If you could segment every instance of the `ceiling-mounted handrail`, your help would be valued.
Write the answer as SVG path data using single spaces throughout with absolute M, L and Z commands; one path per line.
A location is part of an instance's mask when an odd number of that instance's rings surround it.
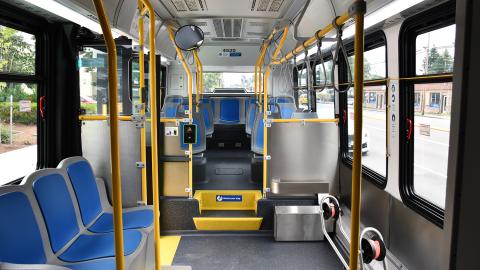
M 105 11 L 102 0 L 93 0 L 94 5 L 98 16 L 107 48 L 108 60 L 108 87 L 110 111 L 110 147 L 112 178 L 113 200 L 112 204 L 113 208 L 115 251 L 116 270 L 122 270 L 125 268 L 124 249 L 123 227 L 122 208 L 122 194 L 120 168 L 120 156 L 118 128 L 119 123 L 117 101 L 117 54 L 115 41 L 112 34 L 108 18 Z
M 140 13 L 141 17 L 145 16 L 148 11 L 149 17 L 149 78 L 150 85 L 149 89 L 150 95 L 150 108 L 151 130 L 151 155 L 152 162 L 151 166 L 152 172 L 152 188 L 154 223 L 155 269 L 160 270 L 161 268 L 160 243 L 160 212 L 158 188 L 158 140 L 157 127 L 158 123 L 157 110 L 156 67 L 156 47 L 155 24 L 155 11 L 149 0 L 138 0 L 143 4 L 143 8 Z M 162 94 L 160 89 L 160 101 Z
M 314 36 L 311 37 L 280 59 L 272 62 L 274 64 L 280 64 L 285 62 L 291 59 L 295 56 L 298 55 L 312 46 L 316 44 L 317 40 L 323 38 L 330 32 L 336 29 L 332 22 L 324 28 L 316 32 Z M 351 17 L 350 12 L 346 12 L 341 16 L 337 17 L 335 20 L 336 24 L 340 26 L 344 25 Z

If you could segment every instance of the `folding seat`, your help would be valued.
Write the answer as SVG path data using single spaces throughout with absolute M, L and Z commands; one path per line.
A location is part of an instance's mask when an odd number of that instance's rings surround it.
M 108 200 L 107 194 L 105 190 L 105 183 L 100 179 L 96 179 L 92 168 L 88 160 L 82 157 L 72 157 L 62 160 L 57 168 L 65 171 L 72 185 L 77 202 L 80 210 L 81 218 L 83 225 L 87 227 L 89 231 L 98 233 L 105 232 L 113 232 L 113 209 Z M 124 229 L 151 229 L 153 222 L 153 210 L 151 206 L 140 206 L 123 209 L 123 223 Z

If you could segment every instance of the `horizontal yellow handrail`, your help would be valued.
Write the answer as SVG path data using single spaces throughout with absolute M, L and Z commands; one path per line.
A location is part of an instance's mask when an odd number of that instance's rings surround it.
M 91 121 L 108 120 L 110 116 L 106 115 L 80 115 L 79 118 L 80 121 Z M 122 116 L 118 116 L 118 120 L 123 121 L 130 121 L 132 120 L 132 116 L 130 115 L 126 115 Z
M 331 23 L 319 31 L 313 36 L 304 42 L 304 43 L 297 47 L 286 55 L 278 60 L 272 61 L 273 64 L 280 64 L 285 62 L 304 51 L 309 47 L 310 47 L 315 44 L 316 44 L 317 40 L 324 37 L 331 31 L 335 29 L 334 25 Z M 342 25 L 350 19 L 350 16 L 348 12 L 347 12 L 342 15 L 343 16 L 337 17 L 336 22 L 337 25 Z
M 313 118 L 315 119 L 268 119 L 273 123 L 302 123 L 306 122 L 315 123 L 338 123 L 339 121 L 339 119 L 338 118 L 330 119 L 317 119 Z
M 180 118 L 161 118 L 160 121 L 162 123 L 170 123 L 181 122 L 184 120 Z

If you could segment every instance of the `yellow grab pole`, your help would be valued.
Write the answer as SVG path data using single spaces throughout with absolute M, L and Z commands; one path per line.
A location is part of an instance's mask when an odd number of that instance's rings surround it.
M 200 95 L 202 94 L 203 80 L 203 66 L 198 55 L 197 49 L 192 51 L 195 60 L 196 70 L 196 89 L 197 87 L 196 93 L 197 111 L 198 113 L 198 105 L 200 101 Z
M 358 263 L 360 224 L 361 185 L 362 165 L 361 161 L 362 157 L 362 109 L 363 89 L 364 45 L 364 15 L 362 12 L 358 12 L 354 15 L 355 21 L 354 54 L 354 124 L 354 137 L 353 154 L 352 177 L 351 206 L 351 224 L 350 247 L 350 251 L 349 270 L 358 270 Z M 358 0 L 354 4 L 360 3 L 364 0 Z
M 263 150 L 263 157 L 264 155 L 263 164 L 263 198 L 266 198 L 267 186 L 267 166 L 268 144 L 267 146 L 268 140 L 268 130 L 266 125 L 268 116 L 268 78 L 271 71 L 271 65 L 269 64 L 266 69 L 263 81 L 264 88 L 263 89 L 263 107 L 264 125 L 263 130 L 264 128 L 264 134 L 263 143 L 264 141 Z M 272 60 L 275 60 L 279 54 L 282 48 L 286 38 L 288 34 L 288 25 L 284 27 L 283 33 L 278 46 L 275 51 L 272 57 Z M 262 61 L 263 63 L 263 58 Z
M 120 159 L 118 133 L 118 119 L 117 96 L 117 58 L 116 45 L 112 35 L 109 23 L 103 4 L 103 0 L 93 0 L 107 47 L 108 57 L 108 77 L 109 95 L 110 117 L 110 130 L 112 181 L 113 193 L 113 211 L 114 227 L 115 249 L 116 270 L 123 270 L 125 266 L 124 255 L 123 222 L 122 219 L 122 193 L 121 186 L 120 163 Z
M 193 87 L 192 79 L 192 75 L 189 67 L 184 57 L 182 52 L 175 44 L 175 39 L 173 29 L 170 25 L 168 26 L 169 36 L 171 41 L 182 64 L 184 69 L 187 74 L 188 84 L 189 106 L 189 119 L 191 123 L 193 121 L 192 98 L 192 85 Z M 189 180 L 188 178 L 189 184 L 188 190 L 189 192 L 189 198 L 193 198 L 193 189 L 192 184 L 193 172 L 192 153 L 193 149 L 192 144 L 189 144 L 189 157 L 188 170 L 189 170 L 188 174 Z
M 160 245 L 160 216 L 159 195 L 158 172 L 158 145 L 157 126 L 158 122 L 157 115 L 157 102 L 156 79 L 156 60 L 155 27 L 155 11 L 149 0 L 140 0 L 145 7 L 143 10 L 148 10 L 149 15 L 149 69 L 150 85 L 149 89 L 150 95 L 150 107 L 151 129 L 151 140 L 152 186 L 152 190 L 154 218 L 154 228 L 155 262 L 155 269 L 160 270 L 161 268 Z M 161 98 L 161 92 L 160 94 L 160 100 Z
M 139 36 L 139 48 L 140 46 L 139 55 L 139 65 L 140 83 L 139 88 L 140 98 L 141 108 L 140 115 L 144 117 L 145 113 L 146 102 L 143 98 L 145 89 L 145 80 L 144 57 L 144 21 L 143 16 L 139 16 L 138 22 Z M 141 171 L 141 178 L 142 192 L 141 199 L 143 203 L 147 204 L 147 182 L 146 159 L 146 130 L 143 126 L 140 131 L 140 148 L 141 161 L 144 165 Z M 143 8 L 143 3 L 139 0 L 138 3 L 138 9 L 141 11 Z
M 79 118 L 79 120 L 84 121 L 93 121 L 104 120 L 108 120 L 110 116 L 106 115 L 80 115 Z M 121 116 L 117 116 L 118 120 L 123 121 L 131 121 L 132 119 L 132 117 L 127 115 L 119 115 Z

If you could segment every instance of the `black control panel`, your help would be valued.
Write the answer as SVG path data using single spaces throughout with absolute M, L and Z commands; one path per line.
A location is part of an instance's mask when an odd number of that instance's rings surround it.
M 183 143 L 186 144 L 196 144 L 197 142 L 197 125 L 195 124 L 185 124 L 183 127 Z

